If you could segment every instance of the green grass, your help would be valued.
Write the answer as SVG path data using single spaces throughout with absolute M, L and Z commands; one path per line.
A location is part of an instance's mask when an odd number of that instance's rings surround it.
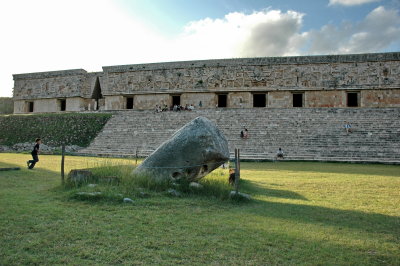
M 201 194 L 176 198 L 167 196 L 162 193 L 154 193 L 145 198 L 134 197 L 134 204 L 125 204 L 120 201 L 84 201 L 71 198 L 71 190 L 60 187 L 60 156 L 41 156 L 36 170 L 30 171 L 25 168 L 25 163 L 29 156 L 21 154 L 0 154 L 0 167 L 23 167 L 18 171 L 0 172 L 0 265 L 23 264 L 178 264 L 291 265 L 400 265 L 400 166 L 289 162 L 269 163 L 242 163 L 240 191 L 251 194 L 254 200 L 243 204 Z M 66 157 L 66 169 L 87 168 L 105 165 L 133 165 L 133 160 L 80 157 Z M 223 184 L 228 177 L 222 173 L 205 178 L 203 183 L 214 178 Z
M 172 180 L 168 179 L 164 180 L 155 179 L 143 174 L 133 174 L 135 168 L 133 164 L 127 165 L 121 165 L 119 160 L 113 161 L 106 161 L 100 162 L 92 168 L 86 168 L 93 174 L 85 179 L 77 180 L 66 179 L 65 186 L 66 190 L 70 190 L 70 197 L 76 199 L 94 201 L 121 201 L 121 196 L 126 197 L 145 197 L 156 196 L 160 194 L 172 196 L 187 197 L 197 197 L 201 196 L 209 198 L 217 198 L 223 200 L 230 200 L 229 194 L 232 189 L 226 177 L 228 173 L 228 169 L 216 169 L 205 178 L 199 180 L 201 188 L 190 187 L 191 182 L 186 180 Z M 172 189 L 173 193 L 168 191 Z
M 12 146 L 17 143 L 34 142 L 35 139 L 39 137 L 43 139 L 43 143 L 50 146 L 73 145 L 84 147 L 88 146 L 102 129 L 112 114 L 108 113 L 65 113 L 63 114 L 43 114 L 21 115 L 0 115 L 0 145 Z

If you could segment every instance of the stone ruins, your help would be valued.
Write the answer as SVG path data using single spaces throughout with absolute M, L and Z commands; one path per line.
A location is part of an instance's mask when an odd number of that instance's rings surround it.
M 400 52 L 384 53 L 340 55 L 305 56 L 209 60 L 130 65 L 104 66 L 102 72 L 89 73 L 82 69 L 13 75 L 14 81 L 14 113 L 28 113 L 132 109 L 137 110 L 154 109 L 156 105 L 168 106 L 192 104 L 197 108 L 213 108 L 217 107 L 238 108 L 251 108 L 255 107 L 278 108 L 306 107 L 311 108 L 332 107 L 336 108 L 355 107 L 400 107 Z

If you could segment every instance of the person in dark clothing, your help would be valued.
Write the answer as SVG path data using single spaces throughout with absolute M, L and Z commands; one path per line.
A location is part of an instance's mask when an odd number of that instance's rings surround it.
M 40 150 L 40 144 L 42 143 L 40 138 L 37 138 L 35 141 L 36 143 L 31 153 L 33 160 L 31 160 L 27 161 L 28 170 L 29 169 L 33 169 L 35 165 L 39 160 L 38 155 L 40 153 L 39 148 Z

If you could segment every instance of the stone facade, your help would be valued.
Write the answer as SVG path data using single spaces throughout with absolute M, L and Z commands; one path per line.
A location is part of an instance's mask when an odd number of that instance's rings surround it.
M 89 73 L 82 69 L 14 75 L 14 113 L 97 110 L 152 109 L 158 104 L 170 106 L 178 101 L 181 105 L 192 104 L 197 107 L 208 108 L 218 107 L 239 108 L 268 107 L 279 108 L 302 107 L 400 107 L 400 52 L 391 53 L 313 56 L 277 57 L 211 60 L 129 65 L 103 67 L 103 72 Z

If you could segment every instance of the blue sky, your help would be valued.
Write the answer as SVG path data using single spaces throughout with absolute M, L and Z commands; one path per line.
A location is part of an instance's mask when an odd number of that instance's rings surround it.
M 141 1 L 119 0 L 119 4 L 123 6 L 134 16 L 139 17 L 156 27 L 172 34 L 179 33 L 182 27 L 191 21 L 200 20 L 208 17 L 213 19 L 222 18 L 227 14 L 233 12 L 243 12 L 247 14 L 265 9 L 278 9 L 283 11 L 294 10 L 306 14 L 303 30 L 317 29 L 328 23 L 338 24 L 345 20 L 356 22 L 363 19 L 371 10 L 383 4 L 393 7 L 395 6 L 395 1 L 381 1 L 371 2 L 360 5 L 347 6 L 341 5 L 329 5 L 329 1 L 319 0 L 276 0 L 272 1 L 260 0 L 178 0 L 161 0 Z
M 0 46 L 0 97 L 12 96 L 13 79 L 11 74 L 82 68 L 91 71 L 101 71 L 101 66 L 155 62 L 225 58 L 355 53 L 400 51 L 400 0 L 235 0 L 59 0 L 6 0 L 0 2 L 0 32 L 2 39 Z

